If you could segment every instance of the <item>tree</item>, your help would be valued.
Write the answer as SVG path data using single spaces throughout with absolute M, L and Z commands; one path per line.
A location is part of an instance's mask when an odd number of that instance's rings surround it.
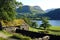
M 39 25 L 35 22 L 32 22 L 32 27 L 36 27 L 35 28 Z
M 21 10 L 23 5 L 22 3 L 23 2 L 17 2 L 15 3 L 17 8 L 18 6 Z
M 3 20 L 10 20 L 14 19 L 16 14 L 15 9 L 16 8 L 15 5 L 16 0 L 0 0 L 0 19 Z
M 0 30 L 2 30 L 2 25 L 0 21 Z
M 17 0 L 0 0 L 0 20 L 6 20 L 9 21 L 15 19 L 16 15 L 15 8 L 16 10 L 16 5 L 15 7 L 16 3 L 15 5 L 16 1 Z M 1 21 L 0 22 L 1 24 Z
M 44 28 L 45 31 L 45 29 L 50 27 L 51 25 L 49 23 L 48 19 L 46 17 L 42 17 L 41 20 L 42 20 L 42 24 L 39 26 L 42 27 Z
M 23 18 L 26 23 L 27 23 L 30 27 L 32 23 L 30 19 L 30 18 L 25 17 Z

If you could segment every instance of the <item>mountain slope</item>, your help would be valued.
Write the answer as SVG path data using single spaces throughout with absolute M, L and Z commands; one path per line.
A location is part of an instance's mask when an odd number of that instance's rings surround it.
M 17 8 L 16 11 L 18 13 L 28 13 L 29 12 L 30 14 L 30 7 L 26 5 L 21 8 L 23 9 Z
M 56 9 L 54 8 L 50 9 L 48 9 L 47 8 L 46 13 L 52 11 Z
M 34 7 L 30 7 L 31 12 L 34 13 L 41 14 L 42 13 L 46 13 L 38 6 L 32 6 Z
M 56 20 L 60 20 L 60 8 L 53 10 L 45 14 L 45 16 L 49 17 L 51 19 Z
M 32 17 L 34 16 L 35 18 L 36 15 L 46 13 L 38 6 L 30 6 L 26 5 L 21 8 L 23 9 L 18 8 L 16 9 L 17 15 L 17 17 L 23 16 Z

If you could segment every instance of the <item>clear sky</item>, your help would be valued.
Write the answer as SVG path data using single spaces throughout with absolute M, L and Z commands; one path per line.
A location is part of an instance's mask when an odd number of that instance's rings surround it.
M 18 0 L 16 1 L 21 2 L 25 5 L 35 6 L 39 6 L 44 10 L 50 9 L 53 8 L 60 8 L 60 0 Z

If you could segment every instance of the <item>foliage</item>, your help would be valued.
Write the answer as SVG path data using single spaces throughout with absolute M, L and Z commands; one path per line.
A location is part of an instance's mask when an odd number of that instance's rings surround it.
M 26 23 L 31 26 L 32 23 L 30 19 L 26 17 L 23 18 Z
M 0 20 L 0 30 L 2 30 L 2 25 Z
M 21 3 L 23 2 L 17 2 L 15 3 L 17 8 L 18 6 L 21 10 L 23 4 Z
M 52 25 L 49 24 L 48 19 L 44 17 L 44 19 L 42 16 L 41 21 L 42 19 L 42 24 L 39 26 L 42 27 L 45 29 L 50 27 Z
M 32 22 L 32 27 L 36 27 L 35 28 L 39 25 L 35 22 Z
M 0 0 L 0 19 L 3 20 L 9 20 L 7 21 L 12 20 L 14 19 L 16 14 L 15 9 L 16 8 L 15 5 L 16 0 Z

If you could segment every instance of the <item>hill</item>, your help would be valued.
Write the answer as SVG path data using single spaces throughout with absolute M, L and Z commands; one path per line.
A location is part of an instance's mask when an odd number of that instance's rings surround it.
M 60 8 L 56 8 L 58 9 L 50 9 L 44 14 L 40 14 L 36 15 L 37 17 L 38 18 L 43 17 L 47 17 L 51 20 L 60 20 Z
M 38 6 L 31 6 L 25 5 L 21 8 L 23 9 L 18 8 L 16 9 L 17 15 L 17 17 L 25 16 L 30 17 L 35 17 L 36 15 L 46 13 Z
M 60 8 L 53 10 L 45 14 L 45 16 L 46 16 L 53 20 L 60 20 Z
M 45 10 L 46 11 L 46 13 L 52 11 L 56 9 L 54 8 Z

